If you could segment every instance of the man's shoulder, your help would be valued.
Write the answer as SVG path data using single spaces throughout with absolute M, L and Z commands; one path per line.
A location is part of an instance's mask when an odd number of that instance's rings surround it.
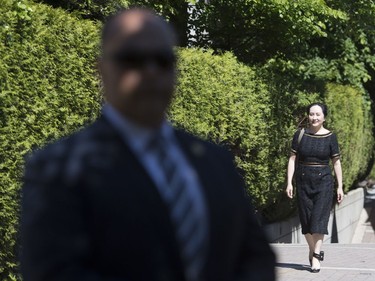
M 205 165 L 203 165 L 205 170 L 214 170 L 219 178 L 220 178 L 225 182 L 230 181 L 232 186 L 237 186 L 242 188 L 239 190 L 243 190 L 244 186 L 243 177 L 243 171 L 237 168 L 233 154 L 229 149 L 209 141 L 204 140 L 196 136 L 185 131 L 177 130 L 176 133 L 179 139 L 184 141 L 187 146 L 185 144 L 185 149 L 189 149 L 192 154 L 196 156 L 198 160 L 202 160 Z M 202 164 L 200 167 L 202 168 Z
M 26 156 L 26 171 L 25 176 L 40 174 L 46 177 L 50 176 L 55 177 L 62 173 L 67 173 L 69 169 L 77 169 L 80 163 L 90 155 L 100 150 L 99 147 L 105 146 L 108 141 L 112 138 L 113 130 L 111 131 L 108 125 L 100 118 L 91 124 L 76 132 L 70 135 L 53 142 L 47 144 L 43 147 L 35 150 Z
M 176 133 L 176 134 L 181 141 L 181 139 L 183 140 L 190 145 L 190 146 L 193 151 L 196 150 L 198 154 L 200 149 L 202 149 L 207 152 L 208 155 L 214 155 L 215 157 L 231 159 L 231 154 L 228 149 L 213 142 L 206 140 L 203 139 L 191 133 L 184 130 L 179 129 L 175 129 Z
M 50 158 L 51 157 L 58 157 L 56 158 L 62 157 L 67 154 L 67 152 L 73 148 L 73 147 L 89 141 L 94 140 L 96 135 L 97 135 L 98 129 L 101 125 L 101 121 L 97 120 L 91 124 L 68 135 L 56 140 L 47 143 L 43 146 L 33 151 L 28 156 L 32 158 L 42 159 L 46 157 Z

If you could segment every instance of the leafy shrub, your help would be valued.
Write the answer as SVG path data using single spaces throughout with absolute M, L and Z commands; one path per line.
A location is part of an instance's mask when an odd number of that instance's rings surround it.
M 252 194 L 258 203 L 264 202 L 273 194 L 267 186 L 268 178 L 268 166 L 264 165 L 267 160 L 269 141 L 267 127 L 271 120 L 270 97 L 265 84 L 259 79 L 251 68 L 240 63 L 229 53 L 219 56 L 214 56 L 208 52 L 192 49 L 180 50 L 179 75 L 179 82 L 175 99 L 170 112 L 170 117 L 176 125 L 204 138 L 226 145 L 235 153 L 239 166 L 245 173 L 246 180 L 253 183 L 257 182 L 257 187 L 252 190 Z
M 259 75 L 267 85 L 271 102 L 271 118 L 273 122 L 269 123 L 267 136 L 270 140 L 270 147 L 267 160 L 263 165 L 268 165 L 269 169 L 268 181 L 269 189 L 273 191 L 273 195 L 265 202 L 258 206 L 266 222 L 278 221 L 289 217 L 295 213 L 296 207 L 296 201 L 287 199 L 285 195 L 287 163 L 290 152 L 291 140 L 299 124 L 306 115 L 305 110 L 308 105 L 323 98 L 321 82 L 317 81 L 312 85 L 300 80 L 296 77 L 286 71 L 280 71 L 279 67 L 274 68 L 266 65 L 261 68 L 257 68 Z M 257 185 L 257 183 L 249 183 L 249 185 Z
M 188 24 L 189 15 L 188 10 L 188 1 L 184 0 L 104 0 L 92 0 L 88 1 L 72 0 L 35 0 L 35 2 L 39 2 L 62 8 L 83 18 L 98 21 L 104 21 L 107 17 L 120 9 L 132 6 L 148 7 L 148 8 L 152 9 L 172 23 L 177 34 L 178 42 L 180 46 L 188 46 L 188 38 L 191 33 Z
M 300 111 L 318 95 L 296 90 L 292 82 L 279 81 L 270 74 L 267 79 L 261 79 L 254 69 L 238 62 L 234 56 L 229 53 L 214 56 L 210 53 L 195 49 L 182 49 L 180 53 L 179 72 L 179 82 L 175 99 L 170 112 L 170 117 L 176 125 L 204 138 L 227 146 L 234 153 L 239 168 L 243 171 L 248 191 L 252 196 L 257 209 L 262 211 L 278 202 L 286 202 L 283 196 L 284 190 L 287 158 L 290 148 L 290 140 L 296 128 L 298 121 L 291 116 Z M 283 210 L 276 212 L 270 212 L 266 217 L 271 220 L 285 216 L 290 212 L 290 208 L 284 208 L 286 213 L 282 214 Z
M 327 122 L 329 127 L 337 133 L 342 156 L 343 174 L 343 180 L 345 191 L 348 191 L 357 180 L 367 175 L 365 173 L 369 170 L 368 166 L 373 155 L 374 145 L 374 138 L 372 132 L 373 128 L 373 124 L 371 112 L 371 103 L 367 94 L 362 91 L 349 86 L 333 84 L 328 84 L 326 90 L 326 102 L 330 111 Z
M 202 137 L 227 146 L 235 154 L 238 165 L 244 173 L 248 191 L 252 195 L 255 205 L 267 221 L 275 221 L 289 216 L 295 209 L 295 204 L 286 199 L 284 193 L 286 178 L 286 171 L 291 139 L 301 118 L 306 115 L 305 110 L 308 104 L 318 101 L 326 102 L 330 109 L 330 115 L 328 119 L 328 127 L 337 133 L 343 157 L 344 187 L 348 192 L 357 179 L 365 175 L 372 156 L 373 147 L 371 103 L 364 92 L 349 86 L 322 83 L 317 81 L 311 85 L 285 73 L 278 73 L 274 68 L 272 71 L 246 66 L 240 63 L 229 53 L 214 56 L 210 53 L 195 49 L 183 49 L 179 51 L 180 57 L 179 69 L 180 73 L 176 96 L 169 116 L 176 125 Z
M 128 7 L 131 1 L 123 0 L 91 0 L 87 1 L 73 0 L 37 0 L 34 2 L 39 2 L 47 4 L 52 6 L 56 8 L 58 7 L 74 13 L 84 18 L 94 20 L 103 20 L 111 14 L 124 7 Z
M 173 123 L 204 138 L 226 146 L 234 153 L 238 165 L 243 171 L 248 191 L 252 196 L 256 206 L 268 220 L 276 220 L 284 217 L 293 211 L 293 204 L 284 197 L 286 167 L 290 141 L 299 119 L 303 115 L 305 106 L 313 101 L 326 100 L 331 110 L 329 126 L 337 132 L 343 155 L 345 190 L 349 188 L 359 175 L 363 174 L 372 154 L 373 139 L 370 106 L 367 96 L 360 91 L 350 87 L 331 84 L 324 88 L 324 76 L 318 84 L 308 84 L 284 72 L 279 72 L 281 68 L 250 67 L 238 62 L 232 54 L 213 55 L 208 51 L 193 49 L 179 49 L 179 83 L 169 116 Z M 19 191 L 24 155 L 35 147 L 39 147 L 50 141 L 69 134 L 95 118 L 99 112 L 101 101 L 99 85 L 95 68 L 95 59 L 98 53 L 98 26 L 93 22 L 75 18 L 62 10 L 23 1 L 0 0 L 0 57 L 0 164 L 0 280 L 17 280 L 16 243 L 17 234 Z
M 96 116 L 100 105 L 100 101 L 98 81 L 94 65 L 97 53 L 98 29 L 93 23 L 76 19 L 61 10 L 51 8 L 45 5 L 29 4 L 25 2 L 6 0 L 0 0 L 0 55 L 1 59 L 0 64 L 0 185 L 0 280 L 12 279 L 16 270 L 16 244 L 20 179 L 22 174 L 23 156 L 33 148 L 42 145 L 46 142 L 68 134 Z

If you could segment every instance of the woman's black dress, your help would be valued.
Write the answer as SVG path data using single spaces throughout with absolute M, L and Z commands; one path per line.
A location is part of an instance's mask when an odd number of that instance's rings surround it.
M 297 191 L 298 208 L 303 234 L 312 233 L 328 234 L 327 228 L 331 207 L 332 207 L 334 182 L 331 169 L 329 165 L 329 160 L 340 156 L 338 144 L 336 135 L 331 132 L 321 135 L 312 134 L 305 132 L 299 144 L 298 143 L 298 138 L 301 131 L 297 131 L 293 137 L 291 153 L 297 155 L 297 159 L 298 163 L 295 175 Z

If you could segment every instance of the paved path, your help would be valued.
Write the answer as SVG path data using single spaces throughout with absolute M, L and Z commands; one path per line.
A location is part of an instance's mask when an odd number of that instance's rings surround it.
M 307 245 L 291 244 L 271 244 L 277 256 L 277 265 L 276 270 L 279 281 L 294 281 L 317 280 L 322 281 L 326 280 L 335 281 L 375 281 L 375 243 L 361 244 L 324 244 L 323 249 L 325 252 L 325 259 L 322 264 L 320 273 L 310 273 L 310 268 L 308 260 L 308 252 Z
M 367 212 L 367 216 L 365 221 L 363 222 L 359 222 L 363 224 L 362 225 L 358 226 L 363 228 L 363 232 L 362 243 L 375 243 L 375 235 L 374 231 L 375 227 L 375 200 L 366 203 L 364 210 L 366 215 Z
M 355 233 L 353 241 L 357 244 L 324 244 L 322 250 L 325 250 L 325 259 L 321 264 L 321 273 L 311 273 L 308 258 L 308 248 L 306 244 L 271 244 L 277 256 L 277 265 L 276 267 L 277 281 L 310 281 L 314 280 L 325 281 L 375 281 L 375 200 L 367 200 Z
M 325 259 L 321 264 L 321 273 L 310 273 L 310 268 L 308 258 L 308 249 L 307 245 L 295 244 L 271 244 L 276 254 L 278 263 L 276 269 L 277 277 L 277 281 L 304 281 L 317 280 L 322 281 L 326 280 L 333 281 L 375 281 L 375 201 L 371 201 L 366 204 L 356 232 L 358 242 L 363 242 L 356 244 L 324 244 L 323 249 L 325 252 Z

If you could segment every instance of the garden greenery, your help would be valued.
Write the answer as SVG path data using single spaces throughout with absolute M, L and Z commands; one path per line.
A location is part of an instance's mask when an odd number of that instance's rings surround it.
M 361 83 L 369 75 L 360 64 L 358 72 L 351 71 L 356 66 L 348 61 L 343 69 L 340 59 L 334 60 L 329 57 L 304 57 L 298 60 L 294 57 L 282 56 L 268 57 L 261 63 L 247 65 L 241 62 L 231 52 L 219 52 L 213 49 L 178 48 L 178 83 L 174 100 L 168 115 L 173 124 L 203 138 L 227 147 L 234 154 L 236 162 L 246 182 L 247 191 L 251 196 L 257 210 L 269 222 L 289 217 L 295 210 L 293 201 L 287 200 L 284 193 L 286 168 L 292 136 L 309 103 L 319 101 L 327 103 L 330 110 L 327 127 L 337 133 L 342 154 L 345 192 L 359 179 L 366 176 L 366 171 L 370 170 L 374 147 L 373 124 L 369 95 Z M 62 9 L 27 1 L 0 0 L 0 125 L 0 280 L 19 280 L 17 261 L 17 232 L 19 217 L 19 202 L 24 156 L 34 149 L 75 131 L 92 121 L 98 116 L 102 101 L 99 79 L 96 69 L 100 22 L 82 19 L 82 14 L 89 13 L 94 17 L 97 8 L 105 14 L 113 8 L 102 9 L 103 1 L 94 1 L 92 6 L 78 13 L 80 1 L 64 1 L 74 8 L 72 14 Z M 309 38 L 315 37 L 308 33 L 312 25 L 318 37 L 331 36 L 328 28 L 321 23 L 312 24 L 313 14 L 300 19 L 299 30 Z M 339 11 L 339 6 L 333 9 L 320 10 L 318 19 L 327 16 L 341 23 L 347 20 L 346 14 Z M 352 59 L 364 52 L 368 57 L 367 63 L 371 64 L 371 53 L 355 49 Z M 262 10 L 260 1 L 256 1 L 259 13 L 275 13 L 273 10 Z M 160 11 L 173 9 L 173 2 L 160 7 Z M 292 19 L 297 16 L 300 5 L 288 16 Z M 269 5 L 281 1 L 264 1 Z M 366 37 L 365 45 L 373 42 Z M 245 56 L 246 50 L 242 51 L 239 56 Z M 225 42 L 215 37 L 215 42 Z M 204 24 L 211 24 L 209 17 Z M 315 8 L 306 4 L 312 12 Z M 343 44 L 352 44 L 336 39 Z M 211 12 L 218 12 L 210 6 Z M 108 1 L 114 5 L 117 1 Z M 323 2 L 316 9 L 322 8 Z M 327 62 L 332 64 L 327 68 Z
M 97 114 L 100 107 L 99 86 L 95 68 L 95 58 L 97 54 L 98 32 L 98 27 L 91 22 L 76 19 L 61 10 L 56 10 L 44 5 L 37 5 L 7 0 L 0 0 L 0 106 L 0 259 L 0 280 L 11 280 L 16 278 L 13 274 L 17 271 L 16 252 L 16 243 L 19 207 L 19 194 L 24 155 L 34 148 L 42 145 L 49 141 L 66 135 L 94 118 Z

